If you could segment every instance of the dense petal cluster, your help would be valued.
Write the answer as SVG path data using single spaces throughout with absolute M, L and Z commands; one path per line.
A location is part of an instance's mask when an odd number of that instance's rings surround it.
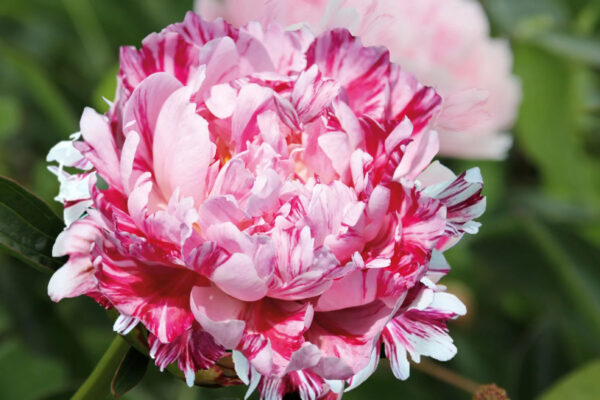
M 85 294 L 120 313 L 114 329 L 124 334 L 140 323 L 147 330 L 150 354 L 161 369 L 176 361 L 191 386 L 196 371 L 210 367 L 226 354 L 232 354 L 238 376 L 268 399 L 279 399 L 288 392 L 298 392 L 304 400 L 337 396 L 346 385 L 357 386 L 373 372 L 383 346 L 397 376 L 405 380 L 409 373 L 407 355 L 418 361 L 421 355 L 447 360 L 456 352 L 445 326 L 447 320 L 466 313 L 462 303 L 436 283 L 449 269 L 441 254 L 464 234 L 477 232 L 476 218 L 483 212 L 482 181 L 476 168 L 458 176 L 432 160 L 438 151 L 438 136 L 430 126 L 440 107 L 440 96 L 390 61 L 385 48 L 366 47 L 345 29 L 330 30 L 315 38 L 306 28 L 287 32 L 281 26 L 252 23 L 238 29 L 221 20 L 206 22 L 191 12 L 184 20 L 144 39 L 141 49 L 122 47 L 116 98 L 105 116 L 87 108 L 81 117 L 80 133 L 54 147 L 48 156 L 62 185 L 57 199 L 64 203 L 67 228 L 57 239 L 54 254 L 69 256 L 68 263 L 54 274 L 48 288 L 53 301 Z
M 503 158 L 512 142 L 510 136 L 503 132 L 514 123 L 520 99 L 520 89 L 517 79 L 511 75 L 512 56 L 507 42 L 490 38 L 488 21 L 480 4 L 475 0 L 227 0 L 196 0 L 196 9 L 204 18 L 224 17 L 235 25 L 243 25 L 252 20 L 267 24 L 275 20 L 285 26 L 305 24 L 317 33 L 336 27 L 344 27 L 361 38 L 366 45 L 383 45 L 390 50 L 392 60 L 414 74 L 423 83 L 433 86 L 443 99 L 442 110 L 434 126 L 440 134 L 441 153 L 450 156 L 473 158 Z

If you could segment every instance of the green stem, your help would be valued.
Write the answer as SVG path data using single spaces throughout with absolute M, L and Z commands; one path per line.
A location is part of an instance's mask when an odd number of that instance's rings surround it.
M 114 375 L 119 365 L 130 347 L 130 346 L 121 335 L 117 335 L 105 353 L 89 376 L 73 396 L 70 400 L 95 400 L 107 398 L 110 394 L 111 383 Z

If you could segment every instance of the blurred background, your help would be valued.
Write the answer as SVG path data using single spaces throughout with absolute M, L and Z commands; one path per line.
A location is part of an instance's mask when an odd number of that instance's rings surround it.
M 523 103 L 514 133 L 515 143 L 506 162 L 470 162 L 442 160 L 456 171 L 476 165 L 482 167 L 488 204 L 481 231 L 446 253 L 454 270 L 444 281 L 467 305 L 470 314 L 450 324 L 451 331 L 460 352 L 445 366 L 479 383 L 496 383 L 506 389 L 511 399 L 600 399 L 600 213 L 600 1 L 572 0 L 484 0 L 494 35 L 510 39 L 515 55 L 515 73 L 522 79 Z M 0 0 L 0 173 L 22 182 L 60 212 L 60 205 L 52 200 L 58 189 L 56 180 L 46 169 L 45 155 L 52 145 L 77 130 L 79 115 L 86 104 L 104 112 L 102 97 L 113 98 L 119 45 L 139 45 L 144 36 L 182 18 L 192 6 L 192 0 Z M 111 324 L 103 310 L 86 297 L 53 304 L 45 294 L 49 277 L 12 258 L 0 254 L 0 399 L 43 400 L 68 398 L 84 380 L 113 338 Z M 470 396 L 413 369 L 407 382 L 396 381 L 384 361 L 375 376 L 344 399 L 466 399 Z M 133 400 L 174 399 L 178 400 L 243 398 L 244 388 L 223 389 L 187 388 L 183 382 L 151 366 L 141 384 L 122 398 Z M 597 397 L 576 393 L 584 387 L 597 387 Z

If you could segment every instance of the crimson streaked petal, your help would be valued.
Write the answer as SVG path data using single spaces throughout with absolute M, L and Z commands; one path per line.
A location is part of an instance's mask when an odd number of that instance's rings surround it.
M 105 241 L 105 246 L 98 253 L 95 262 L 96 272 L 95 276 L 101 293 L 106 296 L 119 312 L 137 318 L 143 322 L 146 327 L 164 343 L 169 343 L 189 327 L 194 319 L 189 306 L 191 288 L 198 285 L 206 284 L 206 280 L 199 275 L 182 267 L 170 265 L 157 265 L 142 263 L 134 259 L 121 255 L 116 248 Z

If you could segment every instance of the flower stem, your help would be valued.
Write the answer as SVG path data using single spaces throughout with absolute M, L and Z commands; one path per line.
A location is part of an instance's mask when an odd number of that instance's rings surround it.
M 110 394 L 111 383 L 114 375 L 120 363 L 128 350 L 130 346 L 121 335 L 117 335 L 94 369 L 85 381 L 79 388 L 76 393 L 72 396 L 71 400 L 97 400 L 107 398 Z
M 481 385 L 459 374 L 426 359 L 421 359 L 420 363 L 413 363 L 412 367 L 424 373 L 464 391 L 471 394 L 475 394 Z

